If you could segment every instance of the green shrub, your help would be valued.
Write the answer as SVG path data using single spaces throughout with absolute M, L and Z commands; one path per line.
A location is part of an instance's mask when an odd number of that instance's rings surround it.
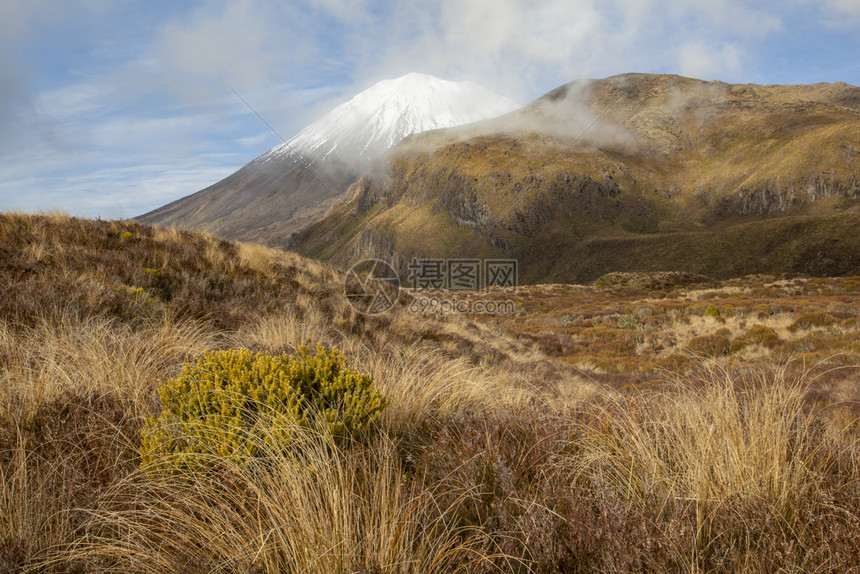
M 141 452 L 143 465 L 171 459 L 181 465 L 199 466 L 208 457 L 224 458 L 242 464 L 271 450 L 288 448 L 292 428 L 313 424 L 325 426 L 336 438 L 358 433 L 377 417 L 387 401 L 374 390 L 371 377 L 357 372 L 346 365 L 344 358 L 336 348 L 328 352 L 320 345 L 312 357 L 304 345 L 293 355 L 272 356 L 267 353 L 253 353 L 246 349 L 208 352 L 194 362 L 185 364 L 178 376 L 158 389 L 163 408 L 159 417 L 150 419 L 144 428 Z
M 704 313 L 705 316 L 712 317 L 718 317 L 720 316 L 720 312 L 717 308 L 717 307 L 712 304 L 706 308 L 706 309 Z

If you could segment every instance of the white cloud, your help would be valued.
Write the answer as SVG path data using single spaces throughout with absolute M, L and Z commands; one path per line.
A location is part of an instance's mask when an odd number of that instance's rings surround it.
M 201 103 L 223 91 L 222 79 L 226 79 L 243 95 L 280 86 L 287 95 L 282 99 L 254 98 L 253 106 L 270 118 L 281 108 L 298 106 L 299 92 L 325 85 L 339 101 L 379 80 L 416 70 L 451 79 L 470 79 L 515 99 L 528 100 L 565 82 L 584 77 L 598 77 L 631 71 L 692 72 L 701 75 L 728 74 L 727 80 L 738 79 L 769 34 L 783 27 L 782 4 L 744 0 L 703 3 L 698 0 L 438 0 L 391 1 L 299 0 L 286 4 L 267 3 L 262 0 L 208 0 L 190 12 L 164 24 L 157 39 L 156 58 L 170 89 Z M 282 114 L 276 123 L 299 129 Z M 712 49 L 717 53 L 706 61 Z
M 60 208 L 76 215 L 111 217 L 132 217 L 203 188 L 226 176 L 257 155 L 260 142 L 234 138 L 235 143 L 219 145 L 219 141 L 236 133 L 235 120 L 228 117 L 220 121 L 205 110 L 191 108 L 163 111 L 165 115 L 146 117 L 143 110 L 116 108 L 99 99 L 100 85 L 80 83 L 39 94 L 35 98 L 46 125 L 54 127 L 51 137 L 22 134 L 18 148 L 4 154 L 0 167 L 0 209 L 19 209 Z M 275 144 L 274 137 L 270 136 L 270 146 Z
M 39 114 L 65 119 L 78 118 L 101 109 L 109 95 L 105 93 L 109 86 L 86 83 L 80 83 L 67 85 L 57 88 L 44 91 L 36 95 L 34 99 L 34 105 Z
M 833 10 L 839 13 L 856 17 L 860 17 L 860 0 L 827 0 L 826 4 Z
M 709 3 L 687 0 L 444 0 L 440 2 L 423 0 L 394 5 L 358 38 L 353 38 L 348 50 L 358 63 L 355 75 L 357 87 L 366 87 L 367 82 L 411 71 L 422 71 L 454 79 L 471 79 L 517 99 L 528 99 L 570 80 L 586 77 L 599 77 L 630 71 L 653 72 L 677 72 L 680 59 L 693 60 L 689 45 L 717 46 L 732 65 L 708 68 L 717 72 L 740 72 L 768 35 L 784 25 L 777 9 L 742 0 Z
M 681 75 L 707 80 L 724 79 L 736 76 L 741 67 L 741 60 L 740 51 L 737 46 L 729 44 L 717 47 L 711 46 L 698 42 L 690 42 L 682 45 L 679 52 L 679 70 Z
M 856 31 L 860 23 L 860 0 L 827 0 L 819 5 L 823 21 L 828 27 L 836 29 L 846 29 Z
M 36 129 L 37 111 L 33 109 L 31 85 L 35 78 L 22 53 L 24 48 L 32 44 L 36 35 L 43 32 L 47 38 L 59 28 L 79 26 L 81 33 L 86 33 L 88 26 L 113 9 L 110 0 L 69 0 L 62 2 L 54 2 L 50 0 L 3 0 L 0 10 L 0 152 L 16 145 L 20 133 Z
M 27 211 L 35 211 L 41 209 L 60 209 L 78 216 L 110 218 L 130 218 L 141 214 L 188 194 L 192 190 L 199 190 L 227 176 L 235 170 L 235 165 L 224 164 L 221 158 L 204 156 L 193 161 L 183 160 L 158 163 L 141 163 L 136 165 L 100 168 L 95 165 L 82 173 L 64 174 L 60 176 L 42 175 L 38 176 L 30 175 L 17 179 L 7 177 L 8 170 L 0 166 L 0 203 L 4 209 L 17 209 Z
M 307 63 L 322 58 L 316 38 L 308 37 L 308 31 L 321 31 L 314 24 L 314 14 L 294 3 L 279 4 L 257 0 L 239 0 L 228 3 L 218 0 L 203 3 L 186 15 L 166 23 L 162 28 L 157 39 L 157 58 L 169 88 L 194 101 L 208 99 L 224 90 L 223 80 L 244 90 L 259 89 L 288 82 L 298 83 L 298 73 Z
M 245 0 L 226 5 L 220 10 L 204 4 L 182 20 L 169 22 L 161 31 L 160 46 L 160 63 L 167 75 L 171 86 L 184 94 L 197 98 L 202 97 L 198 90 L 211 88 L 211 81 L 225 78 L 233 82 L 256 85 L 262 84 L 267 75 L 266 71 L 278 63 L 275 55 L 265 49 L 272 27 L 260 4 Z M 211 93 L 205 93 L 203 97 L 211 97 Z

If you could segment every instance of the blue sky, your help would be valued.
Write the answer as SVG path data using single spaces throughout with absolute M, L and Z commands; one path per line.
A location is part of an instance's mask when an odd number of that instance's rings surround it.
M 214 183 L 280 142 L 224 84 L 225 79 L 286 138 L 324 113 L 374 82 L 415 71 L 453 80 L 471 80 L 523 104 L 570 80 L 629 72 L 670 73 L 737 83 L 806 83 L 842 81 L 860 86 L 860 0 L 730 0 L 710 4 L 696 0 L 404 0 L 396 1 L 330 0 L 281 2 L 258 0 L 139 1 L 123 0 L 0 0 L 0 210 L 63 210 L 76 215 L 109 218 L 133 217 Z

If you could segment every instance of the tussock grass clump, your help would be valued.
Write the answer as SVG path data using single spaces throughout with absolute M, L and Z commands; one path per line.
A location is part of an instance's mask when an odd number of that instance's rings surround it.
M 733 340 L 731 344 L 731 352 L 737 352 L 751 345 L 764 345 L 770 343 L 772 344 L 780 340 L 779 336 L 773 328 L 758 324 L 753 326 L 747 331 Z
M 695 337 L 689 341 L 687 346 L 688 350 L 700 356 L 711 357 L 726 355 L 730 353 L 732 349 L 731 342 L 728 336 L 724 333 L 717 332 L 712 334 Z
M 158 321 L 143 323 L 134 328 L 115 319 L 92 317 L 82 320 L 68 312 L 58 316 L 35 319 L 32 327 L 0 324 L 0 572 L 45 572 L 42 562 L 60 547 L 81 536 L 80 525 L 108 486 L 120 481 L 139 466 L 138 448 L 143 418 L 155 410 L 154 386 L 174 373 L 174 368 L 215 343 L 215 334 L 199 325 L 167 316 Z
M 159 381 L 169 377 L 175 365 L 191 359 L 217 343 L 218 337 L 203 325 L 166 314 L 159 318 L 142 321 L 133 327 L 112 318 L 97 317 L 78 318 L 73 311 L 61 312 L 54 316 L 35 319 L 33 327 L 23 327 L 0 323 L 0 419 L 16 417 L 23 422 L 29 421 L 42 406 L 66 397 L 69 393 L 112 397 L 123 403 L 134 416 L 149 415 L 153 406 L 153 390 Z
M 325 425 L 301 425 L 278 418 L 265 426 L 260 455 L 266 460 L 266 465 L 244 465 L 228 458 L 191 454 L 199 460 L 180 474 L 139 472 L 111 489 L 93 512 L 85 528 L 94 535 L 78 540 L 62 555 L 102 563 L 103 571 L 154 573 L 159 572 L 262 573 L 301 572 L 337 573 L 360 572 L 434 573 L 475 571 L 472 566 L 481 559 L 482 536 L 479 531 L 458 526 L 445 519 L 445 509 L 438 507 L 432 491 L 409 479 L 398 457 L 396 445 L 381 433 L 366 443 L 345 448 Z M 287 450 L 270 446 L 278 441 L 285 424 L 295 447 Z M 203 471 L 209 465 L 215 472 Z
M 325 425 L 335 438 L 356 435 L 376 419 L 387 402 L 375 391 L 371 377 L 349 368 L 337 349 L 327 350 L 320 345 L 313 356 L 304 345 L 294 355 L 254 353 L 246 349 L 208 352 L 196 361 L 184 365 L 180 374 L 158 389 L 163 406 L 160 416 L 149 420 L 143 434 L 141 456 L 143 465 L 163 463 L 162 455 L 169 455 L 166 460 L 183 466 L 197 462 L 201 458 L 189 455 L 206 455 L 243 463 L 263 454 L 262 442 L 275 442 L 269 448 L 286 448 L 291 441 L 289 432 L 276 430 L 290 427 L 281 422 L 272 430 L 265 427 L 283 419 L 302 425 L 312 422 Z
M 801 314 L 789 328 L 790 331 L 803 330 L 807 330 L 829 326 L 837 322 L 837 319 L 830 314 L 822 311 Z
M 705 504 L 723 501 L 737 495 L 751 496 L 764 495 L 784 503 L 793 499 L 815 471 L 814 452 L 806 452 L 801 446 L 815 442 L 812 417 L 803 411 L 803 389 L 798 382 L 788 383 L 750 376 L 736 380 L 726 372 L 710 371 L 706 383 L 679 382 L 680 387 L 668 392 L 641 396 L 627 405 L 612 400 L 606 411 L 606 425 L 591 429 L 579 444 L 589 454 L 583 458 L 584 467 L 602 474 L 609 484 L 623 492 L 634 502 L 646 494 L 656 492 L 680 500 L 697 500 Z M 662 419 L 662 424 L 650 424 Z
M 651 544 L 660 544 L 681 571 L 764 572 L 787 568 L 792 571 L 842 569 L 857 557 L 845 555 L 845 538 L 857 540 L 858 509 L 856 495 L 857 450 L 851 442 L 826 431 L 821 419 L 805 407 L 805 396 L 811 384 L 808 376 L 790 377 L 784 367 L 774 370 L 762 368 L 738 373 L 711 369 L 666 390 L 627 398 L 610 398 L 604 407 L 591 406 L 574 444 L 578 455 L 573 462 L 574 486 L 583 485 L 603 503 L 622 504 L 626 512 L 649 524 Z

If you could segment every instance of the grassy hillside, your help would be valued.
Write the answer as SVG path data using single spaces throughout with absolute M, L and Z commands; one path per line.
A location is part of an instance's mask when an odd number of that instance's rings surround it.
M 55 215 L 2 214 L 0 229 L 0 572 L 518 572 L 694 571 L 708 572 L 849 571 L 860 562 L 860 439 L 857 379 L 857 280 L 762 277 L 722 284 L 696 275 L 610 275 L 594 286 L 533 287 L 514 294 L 520 312 L 513 317 L 468 318 L 411 314 L 409 293 L 387 314 L 368 318 L 353 311 L 341 294 L 343 276 L 332 267 L 277 250 L 123 222 L 90 221 Z M 303 342 L 340 348 L 352 368 L 369 375 L 388 404 L 372 427 L 346 441 L 318 427 L 271 426 L 284 448 L 273 448 L 264 462 L 206 458 L 175 472 L 140 465 L 141 430 L 164 407 L 156 389 L 206 350 L 292 351 Z M 727 328 L 730 354 L 697 352 L 693 340 Z M 626 333 L 643 341 L 634 350 L 618 346 Z M 823 348 L 844 352 L 840 359 L 827 356 Z
M 825 275 L 851 274 L 860 264 L 860 246 L 854 241 L 860 204 L 860 162 L 856 147 L 860 137 L 860 88 L 841 84 L 805 86 L 732 85 L 677 77 L 628 74 L 604 80 L 567 84 L 502 119 L 414 136 L 396 148 L 386 164 L 365 175 L 350 188 L 351 205 L 337 204 L 296 242 L 298 252 L 343 264 L 366 255 L 389 257 L 486 257 L 519 259 L 524 282 L 591 281 L 610 271 L 692 271 L 724 278 L 759 272 L 798 272 Z M 353 209 L 383 238 L 357 223 Z

